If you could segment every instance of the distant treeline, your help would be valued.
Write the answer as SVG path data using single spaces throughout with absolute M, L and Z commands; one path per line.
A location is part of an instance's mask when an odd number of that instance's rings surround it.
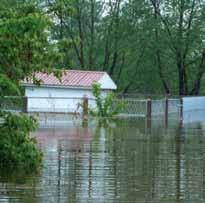
M 61 60 L 54 65 L 58 68 L 107 71 L 117 83 L 120 92 L 127 93 L 139 92 L 144 93 L 155 93 L 189 95 L 203 94 L 205 85 L 205 79 L 203 76 L 205 68 L 205 0 L 199 0 L 115 0 L 37 0 L 32 2 L 49 18 L 47 29 L 49 43 L 56 46 L 56 48 L 61 55 Z M 22 5 L 28 4 L 32 1 L 18 0 L 2 0 L 0 7 L 1 10 L 7 7 L 19 10 Z

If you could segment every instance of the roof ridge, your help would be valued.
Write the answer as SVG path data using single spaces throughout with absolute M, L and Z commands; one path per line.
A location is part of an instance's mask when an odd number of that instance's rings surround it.
M 92 70 L 83 70 L 69 69 L 62 69 L 62 71 L 69 72 L 70 71 L 75 72 L 73 71 L 80 72 L 89 72 L 94 73 L 92 72 L 99 73 L 105 73 L 103 74 L 108 73 L 106 71 L 102 71 Z

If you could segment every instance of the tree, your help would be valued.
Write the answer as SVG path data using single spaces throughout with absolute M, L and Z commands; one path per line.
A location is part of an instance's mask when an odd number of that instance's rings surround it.
M 202 40 L 205 39 L 204 32 L 204 11 L 205 3 L 201 0 L 191 0 L 187 1 L 183 0 L 147 0 L 130 1 L 120 0 L 111 0 L 107 1 L 93 0 L 43 0 L 46 2 L 44 11 L 52 17 L 53 25 L 49 27 L 51 40 L 60 44 L 59 50 L 63 55 L 64 60 L 62 64 L 58 64 L 59 67 L 76 68 L 87 70 L 102 70 L 108 72 L 118 85 L 120 91 L 127 93 L 131 92 L 177 94 L 200 94 L 201 84 L 203 80 L 204 60 L 204 55 Z
M 157 30 L 159 29 L 166 36 L 167 40 L 167 52 L 173 59 L 174 65 L 176 66 L 178 74 L 178 93 L 181 95 L 198 94 L 200 89 L 200 82 L 204 71 L 203 71 L 205 56 L 204 50 L 202 46 L 202 41 L 205 37 L 203 27 L 204 6 L 205 6 L 203 1 L 190 0 L 190 1 L 181 0 L 177 0 L 172 2 L 170 1 L 150 0 L 153 7 Z M 157 48 L 158 62 L 160 61 L 161 54 Z M 157 36 L 159 44 L 159 34 L 157 34 Z
M 44 71 L 48 72 L 52 71 L 54 66 L 60 58 L 57 47 L 48 38 L 48 26 L 50 23 L 49 19 L 38 6 L 37 1 L 20 1 L 22 0 L 14 1 L 4 1 L 4 7 L 0 6 L 0 94 L 1 104 L 4 96 L 13 95 L 20 95 L 21 93 L 19 89 L 20 83 L 25 77 L 31 77 L 35 71 Z M 29 132 L 36 129 L 37 123 L 33 117 L 22 115 L 17 115 L 0 110 L 0 117 L 2 122 L 0 128 L 0 168 L 13 169 L 30 169 L 35 170 L 40 166 L 42 155 L 41 151 L 37 147 L 35 138 L 29 137 Z
M 50 71 L 58 61 L 60 57 L 57 48 L 50 42 L 49 42 L 47 30 L 50 23 L 48 17 L 44 15 L 42 11 L 38 7 L 36 2 L 28 3 L 22 3 L 25 1 L 18 1 L 18 4 L 9 5 L 9 7 L 4 7 L 0 9 L 0 73 L 5 75 L 9 78 L 14 82 L 18 84 L 22 79 L 31 75 L 35 71 Z

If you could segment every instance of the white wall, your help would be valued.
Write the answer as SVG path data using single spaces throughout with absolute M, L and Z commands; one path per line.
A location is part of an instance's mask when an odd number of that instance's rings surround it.
M 202 121 L 205 121 L 204 112 L 205 114 L 205 97 L 201 96 L 197 97 L 196 96 L 192 97 L 184 97 L 183 100 L 183 122 L 186 123 Z
M 81 112 L 82 110 L 80 107 L 78 110 L 79 103 L 82 103 L 82 98 L 85 96 L 89 98 L 93 98 L 93 96 L 91 90 L 87 89 L 68 89 L 64 88 L 46 87 L 25 87 L 25 94 L 28 98 L 28 104 L 27 108 L 28 112 Z M 89 107 L 91 108 L 95 108 L 96 106 L 94 100 L 89 100 Z M 102 93 L 104 97 L 106 95 L 108 91 L 104 91 Z
M 110 76 L 106 73 L 104 75 L 98 82 L 100 84 L 102 89 L 107 89 L 116 90 L 117 88 L 116 84 L 114 83 Z

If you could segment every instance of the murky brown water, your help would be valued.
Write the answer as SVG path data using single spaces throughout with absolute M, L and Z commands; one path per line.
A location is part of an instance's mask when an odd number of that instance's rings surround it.
M 99 203 L 120 202 L 124 203 L 128 202 L 135 203 L 177 203 L 181 202 L 192 203 L 200 203 L 205 202 L 205 127 L 200 124 L 183 128 L 179 126 L 173 127 L 166 129 L 162 127 L 153 126 L 149 129 L 145 127 L 145 123 L 143 119 L 137 120 L 126 120 L 110 121 L 105 124 L 94 121 L 89 122 L 88 127 L 82 127 L 80 123 L 72 127 L 51 129 L 40 129 L 34 133 L 37 138 L 44 153 L 44 167 L 40 174 L 27 176 L 11 177 L 0 176 L 0 202 L 19 203 L 59 203 L 82 202 Z

